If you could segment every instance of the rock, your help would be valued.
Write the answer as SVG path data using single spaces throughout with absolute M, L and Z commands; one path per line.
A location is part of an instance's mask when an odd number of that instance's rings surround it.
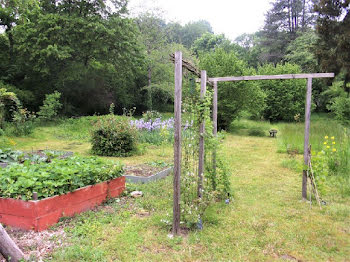
M 131 196 L 135 198 L 141 197 L 143 195 L 142 191 L 134 191 L 130 193 Z

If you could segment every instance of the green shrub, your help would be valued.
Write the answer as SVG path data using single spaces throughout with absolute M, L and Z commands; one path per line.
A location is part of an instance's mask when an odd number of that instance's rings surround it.
M 55 91 L 54 93 L 48 94 L 46 96 L 44 101 L 43 102 L 43 106 L 40 107 L 40 111 L 37 114 L 39 115 L 39 119 L 48 120 L 52 120 L 57 116 L 58 112 L 58 110 L 62 108 L 62 105 L 59 100 L 60 100 L 61 94 L 60 92 Z
M 105 181 L 121 176 L 123 173 L 123 165 L 93 157 L 86 158 L 77 156 L 65 159 L 55 159 L 50 163 L 40 162 L 42 163 L 34 164 L 27 160 L 24 164 L 14 164 L 6 168 L 0 169 L 0 189 L 1 197 L 14 198 L 26 200 L 31 199 L 33 192 L 37 192 L 40 199 L 73 191 L 84 186 L 96 184 Z
M 33 131 L 35 127 L 35 122 L 36 116 L 25 108 L 23 108 L 19 107 L 18 110 L 14 111 L 13 114 L 12 122 L 6 122 L 4 126 L 4 130 L 6 135 L 11 136 L 23 136 L 30 135 Z
M 125 117 L 117 117 L 112 115 L 108 115 L 100 118 L 96 123 L 93 129 L 92 134 L 92 153 L 103 156 L 127 156 L 132 155 L 136 151 L 137 131 L 134 127 L 129 124 L 129 118 Z
M 350 125 L 350 98 L 346 97 L 336 97 L 338 98 L 334 98 L 328 108 L 335 114 L 335 118 L 345 125 Z

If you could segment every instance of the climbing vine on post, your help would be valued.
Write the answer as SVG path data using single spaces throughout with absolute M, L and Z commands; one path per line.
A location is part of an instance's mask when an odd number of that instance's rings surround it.
M 210 89 L 206 90 L 206 71 L 202 72 L 204 83 L 200 86 L 193 82 L 185 82 L 186 88 L 182 91 L 182 74 L 181 77 L 181 89 L 179 86 L 179 56 L 178 51 L 175 55 L 175 132 L 174 155 L 174 193 L 173 234 L 177 234 L 180 229 L 180 223 L 187 228 L 192 228 L 196 226 L 200 229 L 202 228 L 202 217 L 207 207 L 213 202 L 223 196 L 226 198 L 230 189 L 227 170 L 222 161 L 218 161 L 218 165 L 213 166 L 213 152 L 218 150 L 219 139 L 213 135 L 213 122 L 211 118 L 213 96 Z M 189 71 L 197 76 L 198 70 L 191 70 L 195 67 L 191 67 Z M 188 62 L 181 64 L 187 68 Z M 180 181 L 180 188 L 178 188 L 178 181 Z M 218 167 L 219 172 L 214 171 Z M 181 94 L 184 90 L 184 96 Z

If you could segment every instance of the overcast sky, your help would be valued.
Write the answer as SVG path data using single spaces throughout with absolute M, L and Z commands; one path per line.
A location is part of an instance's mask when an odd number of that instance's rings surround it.
M 203 19 L 209 21 L 213 28 L 214 32 L 218 34 L 223 33 L 229 38 L 233 40 L 242 33 L 253 33 L 262 28 L 264 21 L 264 15 L 269 8 L 271 0 L 129 0 L 129 8 L 134 14 L 147 9 L 159 8 L 164 11 L 164 17 L 169 21 L 176 21 L 182 24 L 189 22 Z

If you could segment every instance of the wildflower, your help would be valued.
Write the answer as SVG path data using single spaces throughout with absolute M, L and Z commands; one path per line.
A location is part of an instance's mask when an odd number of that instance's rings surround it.
M 333 140 L 332 144 L 336 144 L 335 140 L 334 142 Z
M 329 147 L 331 146 L 327 146 L 327 149 L 331 148 Z
M 324 142 L 324 145 L 328 144 L 326 143 L 328 142 Z
M 328 139 L 328 136 L 323 137 L 326 139 Z
M 335 138 L 336 137 L 332 136 L 331 139 L 334 140 Z
M 335 152 L 337 151 L 336 148 L 333 148 L 332 151 Z

